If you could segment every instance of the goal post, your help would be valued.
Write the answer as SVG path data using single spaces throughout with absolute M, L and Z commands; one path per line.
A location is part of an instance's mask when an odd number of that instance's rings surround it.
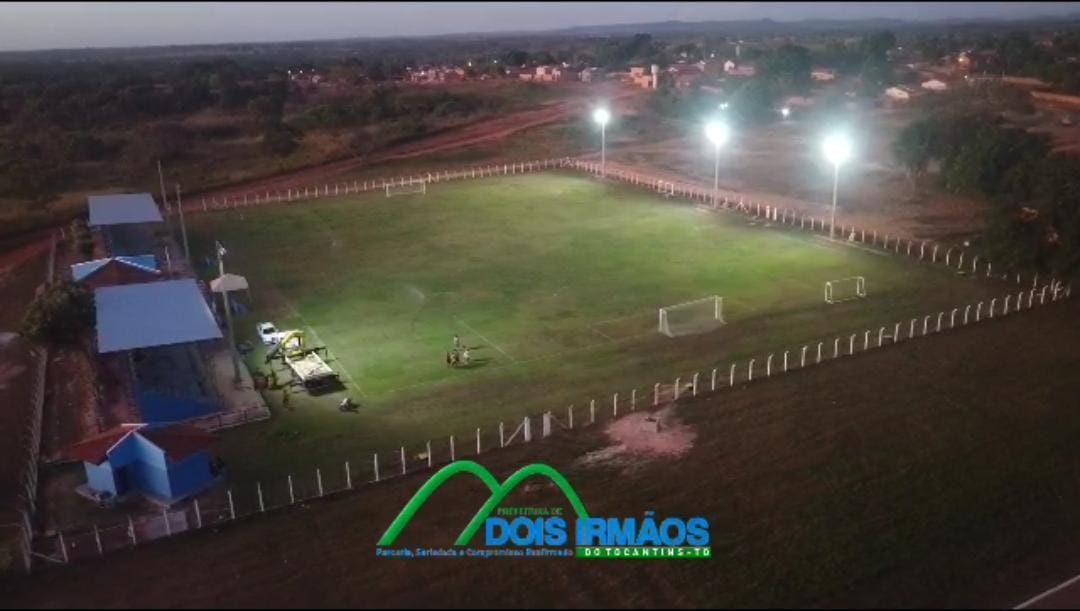
M 831 304 L 867 297 L 865 277 L 860 276 L 852 277 L 828 281 L 824 284 L 824 294 L 826 303 Z
M 413 180 L 390 183 L 385 184 L 385 193 L 387 198 L 397 195 L 418 194 L 426 194 L 426 190 L 427 182 L 422 179 L 411 179 Z
M 723 315 L 723 298 L 715 295 L 671 306 L 660 307 L 658 311 L 658 331 L 669 337 L 708 332 L 726 324 Z

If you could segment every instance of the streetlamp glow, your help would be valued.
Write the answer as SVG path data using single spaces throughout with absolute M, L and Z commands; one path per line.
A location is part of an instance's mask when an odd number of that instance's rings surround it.
M 834 239 L 835 227 L 835 220 L 837 204 L 839 168 L 843 164 L 851 157 L 852 147 L 850 140 L 845 135 L 839 134 L 834 134 L 827 137 L 823 144 L 823 151 L 826 157 L 834 165 L 834 177 L 833 194 L 830 225 L 830 239 Z
M 593 113 L 593 120 L 601 126 L 601 176 L 606 176 L 606 125 L 609 121 L 611 117 L 610 112 L 605 108 L 601 107 L 596 109 Z
M 712 121 L 705 125 L 705 135 L 714 146 L 715 150 L 714 183 L 713 198 L 713 208 L 718 208 L 719 192 L 719 182 L 720 150 L 722 145 L 727 141 L 729 134 L 729 128 L 725 123 L 717 121 Z
M 783 117 L 783 118 L 787 119 L 789 117 L 790 113 L 790 108 L 786 106 L 781 109 L 781 113 Z

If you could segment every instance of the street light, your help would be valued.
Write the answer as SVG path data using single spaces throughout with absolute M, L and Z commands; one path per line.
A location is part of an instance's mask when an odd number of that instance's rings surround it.
M 720 157 L 720 148 L 726 141 L 729 134 L 729 130 L 726 124 L 714 121 L 707 124 L 705 128 L 706 137 L 713 143 L 715 150 L 714 189 L 713 192 L 713 207 L 717 208 L 719 196 L 718 193 Z
M 593 120 L 600 125 L 601 129 L 601 175 L 606 177 L 606 125 L 610 118 L 610 112 L 605 108 L 600 107 L 593 112 Z
M 790 114 L 790 108 L 786 106 L 781 109 L 781 113 L 784 119 L 788 118 Z
M 823 150 L 827 159 L 834 165 L 834 179 L 832 205 L 830 225 L 830 239 L 834 239 L 835 221 L 837 202 L 838 182 L 839 170 L 840 166 L 848 160 L 851 154 L 851 144 L 849 139 L 845 135 L 839 134 L 833 134 L 825 139 L 823 146 Z

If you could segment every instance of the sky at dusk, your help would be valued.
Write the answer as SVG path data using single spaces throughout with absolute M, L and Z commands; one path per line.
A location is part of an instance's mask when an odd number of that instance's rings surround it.
M 413 36 L 456 33 L 559 29 L 572 26 L 680 20 L 685 21 L 768 19 L 790 21 L 812 18 L 851 19 L 882 17 L 921 20 L 952 18 L 1016 18 L 1080 13 L 1080 2 L 774 2 L 664 2 L 444 3 L 301 3 L 297 2 L 223 3 L 138 2 L 126 3 L 28 3 L 8 2 L 0 4 L 0 50 L 134 46 L 329 39 L 355 37 Z

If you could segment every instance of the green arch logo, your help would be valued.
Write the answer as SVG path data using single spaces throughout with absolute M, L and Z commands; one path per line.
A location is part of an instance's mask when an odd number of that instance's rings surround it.
M 572 506 L 578 518 L 584 519 L 589 517 L 586 509 L 579 496 L 562 474 L 546 464 L 530 464 L 518 470 L 500 484 L 490 471 L 478 463 L 466 460 L 451 463 L 438 471 L 417 491 L 394 520 L 378 542 L 377 546 L 389 546 L 393 544 L 418 511 L 422 508 L 432 494 L 451 478 L 462 473 L 468 473 L 480 479 L 492 493 L 488 500 L 484 503 L 455 541 L 456 546 L 468 545 L 489 515 L 516 487 L 532 476 L 544 476 L 554 483 L 562 492 Z

